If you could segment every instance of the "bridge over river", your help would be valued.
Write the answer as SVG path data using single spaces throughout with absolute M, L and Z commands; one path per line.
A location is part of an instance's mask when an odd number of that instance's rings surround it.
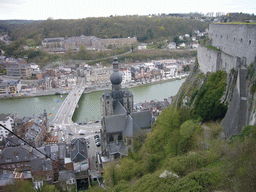
M 101 127 L 100 122 L 96 123 L 92 122 L 88 123 L 85 125 L 79 125 L 71 120 L 79 100 L 83 92 L 86 87 L 84 80 L 85 79 L 79 78 L 78 83 L 70 92 L 65 99 L 62 104 L 54 118 L 50 123 L 50 126 L 53 126 L 55 129 L 55 136 L 59 135 L 59 142 L 64 141 L 69 142 L 74 138 L 87 136 L 91 135 L 95 133 L 95 131 L 99 131 L 100 127 Z

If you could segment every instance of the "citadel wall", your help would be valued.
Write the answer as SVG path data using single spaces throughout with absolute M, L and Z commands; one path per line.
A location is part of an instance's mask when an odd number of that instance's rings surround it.
M 237 71 L 242 65 L 247 67 L 256 60 L 256 25 L 248 24 L 211 24 L 209 28 L 209 36 L 210 40 L 208 44 L 212 48 L 201 46 L 198 47 L 198 61 L 201 69 L 204 73 L 211 72 L 215 72 L 218 70 L 225 70 L 228 74 L 233 67 Z
M 242 61 L 244 66 L 248 66 L 252 63 L 254 62 L 256 54 L 256 25 L 252 24 L 211 24 L 209 28 L 209 37 L 212 41 L 212 46 L 219 48 L 222 52 L 233 56 L 241 58 Z

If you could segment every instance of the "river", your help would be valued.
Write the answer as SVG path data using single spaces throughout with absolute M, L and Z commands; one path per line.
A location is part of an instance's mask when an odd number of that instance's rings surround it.
M 61 96 L 59 95 L 54 95 L 50 96 L 45 96 L 26 98 L 4 99 L 0 100 L 0 113 L 16 113 L 20 119 L 25 116 L 30 116 L 42 114 L 45 108 L 48 114 L 53 113 L 49 118 L 50 122 L 56 114 L 61 104 L 65 100 L 66 95 Z M 134 99 L 134 103 L 148 101 L 155 99 L 159 100 L 163 100 L 165 98 L 176 95 L 180 87 L 185 80 L 184 78 L 180 80 L 170 81 L 159 84 L 147 85 L 135 87 L 129 89 L 133 94 Z M 78 105 L 79 105 L 74 114 L 73 119 L 76 122 L 83 122 L 92 121 L 100 119 L 101 114 L 100 111 L 100 98 L 103 92 L 104 91 L 100 91 L 81 95 Z

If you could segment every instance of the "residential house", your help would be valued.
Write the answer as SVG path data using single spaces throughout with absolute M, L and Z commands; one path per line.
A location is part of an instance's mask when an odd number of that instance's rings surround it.
M 36 147 L 40 147 L 43 144 L 44 138 L 46 134 L 46 130 L 45 126 L 39 126 L 39 125 L 35 123 L 30 127 L 29 128 L 25 135 L 25 139 L 32 145 Z
M 139 64 L 141 65 L 132 66 L 131 69 L 132 77 L 133 77 L 135 81 L 145 79 L 149 79 L 151 76 L 150 70 L 149 67 L 148 67 L 144 64 Z
M 176 49 L 176 43 L 174 42 L 170 42 L 167 46 L 168 49 Z
M 30 155 L 31 147 L 23 146 L 19 146 L 17 147 L 8 147 L 3 150 L 0 154 L 0 172 L 3 173 L 10 172 L 14 171 L 15 168 L 17 168 L 21 170 L 28 170 L 30 169 L 31 153 Z
M 40 70 L 39 66 L 35 63 L 30 63 L 28 64 L 33 72 L 37 71 L 41 71 Z
M 8 130 L 12 131 L 13 129 L 14 122 L 15 118 L 13 114 L 7 114 L 4 113 L 0 114 L 0 124 L 1 124 L 7 128 L 9 130 L 3 129 L 5 128 L 0 127 L 0 140 L 2 140 L 2 139 L 7 137 L 9 135 L 9 131 Z
M 32 124 L 28 127 L 28 130 L 25 135 L 25 139 L 32 145 L 36 147 L 41 147 L 44 141 L 46 136 L 46 132 L 49 126 L 48 122 L 47 115 L 46 111 L 43 112 L 45 113 L 41 115 L 37 118 L 33 120 L 35 121 L 30 123 Z
M 131 82 L 131 77 L 132 79 L 131 72 L 128 68 L 123 68 L 121 69 L 120 70 L 120 71 L 122 75 L 122 82 L 123 84 L 129 82 Z
M 109 79 L 110 75 L 112 72 L 112 68 L 106 67 L 102 68 L 90 68 L 86 70 L 85 74 L 87 83 L 89 83 L 93 85 L 96 84 L 106 84 L 110 83 Z
M 0 80 L 0 94 L 15 94 L 20 92 L 21 90 L 21 83 L 19 79 L 17 80 Z
M 70 158 L 73 163 L 73 170 L 75 173 L 75 177 L 77 182 L 80 183 L 79 181 L 83 181 L 85 186 L 85 187 L 90 185 L 90 178 L 88 173 L 89 165 L 89 160 L 87 150 L 87 146 L 86 139 L 84 138 L 76 138 L 71 141 L 70 148 Z
M 72 87 L 76 85 L 77 83 L 77 76 L 73 74 L 68 75 L 65 77 L 67 77 L 67 81 L 68 87 Z
M 147 44 L 146 43 L 142 43 L 136 48 L 139 50 L 147 49 Z
M 43 158 L 35 158 L 30 161 L 31 173 L 34 179 L 34 180 L 39 181 L 37 180 L 42 180 L 42 179 L 49 183 L 52 183 L 54 181 L 54 177 L 52 164 L 52 160 Z
M 21 78 L 26 79 L 30 78 L 32 74 L 31 73 L 31 69 L 28 65 L 23 63 L 16 62 L 14 63 L 8 64 L 6 67 L 7 76 L 17 77 Z

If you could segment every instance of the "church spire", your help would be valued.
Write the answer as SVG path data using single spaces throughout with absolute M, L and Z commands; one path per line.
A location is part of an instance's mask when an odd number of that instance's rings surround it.
M 118 66 L 118 60 L 116 55 L 114 56 L 113 67 L 113 72 L 110 77 L 110 78 L 112 85 L 112 89 L 113 91 L 117 91 L 121 90 L 122 75 L 119 71 Z

